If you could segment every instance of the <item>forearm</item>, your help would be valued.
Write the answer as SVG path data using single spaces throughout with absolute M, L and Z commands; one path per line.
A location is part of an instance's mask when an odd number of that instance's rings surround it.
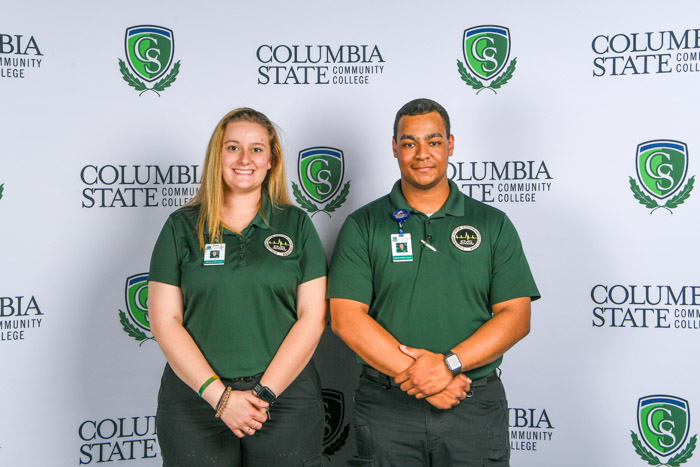
M 177 322 L 156 324 L 152 322 L 152 331 L 164 354 L 169 364 L 178 377 L 190 387 L 193 391 L 198 392 L 203 383 L 207 381 L 215 373 L 190 335 L 184 327 Z M 214 408 L 225 388 L 221 380 L 214 380 L 201 395 Z
M 462 370 L 467 371 L 484 366 L 494 361 L 500 357 L 509 349 L 530 332 L 530 297 L 524 297 L 511 300 L 494 306 L 494 316 L 480 327 L 475 333 L 452 349 L 459 357 L 462 363 Z
M 332 328 L 335 333 L 355 352 L 367 363 L 379 371 L 393 377 L 413 364 L 414 359 L 406 355 L 399 350 L 400 342 L 371 317 L 367 314 L 366 305 L 351 300 L 341 299 L 331 299 Z
M 317 346 L 326 324 L 326 315 L 327 303 L 325 299 L 326 283 L 326 277 L 324 276 L 300 284 L 297 289 L 297 320 L 283 340 L 261 379 L 261 384 L 268 387 L 278 396 L 294 381 L 310 360 Z
M 292 327 L 280 346 L 261 379 L 261 385 L 269 387 L 278 397 L 292 383 L 308 363 L 313 355 L 325 326 L 325 313 L 322 320 L 310 318 L 299 319 Z

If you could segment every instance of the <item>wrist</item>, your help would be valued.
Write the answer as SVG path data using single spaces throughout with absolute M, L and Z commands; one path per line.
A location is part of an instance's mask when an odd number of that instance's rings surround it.
M 462 373 L 462 363 L 457 354 L 451 351 L 443 352 L 444 360 L 445 364 L 453 376 L 456 376 Z
M 224 392 L 226 387 L 221 380 L 217 380 L 209 385 L 203 392 L 201 397 L 213 408 L 216 408 L 216 406 Z
M 254 394 L 259 398 L 264 401 L 270 404 L 270 406 L 274 404 L 277 398 L 276 393 L 270 388 L 261 384 L 262 383 L 257 383 L 253 389 Z

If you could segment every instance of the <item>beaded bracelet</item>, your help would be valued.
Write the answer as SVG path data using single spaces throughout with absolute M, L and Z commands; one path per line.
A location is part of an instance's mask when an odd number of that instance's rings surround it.
M 220 418 L 226 406 L 230 396 L 232 389 L 229 385 L 222 395 L 218 403 L 217 402 L 215 417 Z
M 220 377 L 215 374 L 203 383 L 198 392 L 199 396 L 202 397 L 202 395 L 205 390 L 211 383 L 219 378 Z

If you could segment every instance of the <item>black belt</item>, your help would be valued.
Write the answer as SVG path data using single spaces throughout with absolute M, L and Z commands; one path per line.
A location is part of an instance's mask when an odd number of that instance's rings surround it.
M 363 365 L 361 376 L 387 389 L 392 386 L 400 386 L 395 383 L 394 379 L 383 373 L 369 366 Z M 482 378 L 472 380 L 471 388 L 482 387 L 487 385 L 487 383 L 497 378 L 497 371 L 494 370 Z

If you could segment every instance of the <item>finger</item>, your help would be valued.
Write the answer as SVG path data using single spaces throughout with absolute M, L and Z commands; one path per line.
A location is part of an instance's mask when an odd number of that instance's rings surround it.
M 471 382 L 473 381 L 464 374 L 465 373 L 460 373 L 457 377 L 464 380 L 465 381 L 469 384 L 473 383 Z
M 233 430 L 234 435 L 238 437 L 239 438 L 243 438 L 245 435 L 241 430 L 237 429 L 233 429 L 232 432 Z
M 419 349 L 413 348 L 402 344 L 398 347 L 403 353 L 415 359 L 416 359 L 422 354 L 421 349 Z
M 249 402 L 256 408 L 260 410 L 263 410 L 268 408 L 269 407 L 269 403 L 253 395 L 250 395 L 248 399 Z
M 403 391 L 407 392 L 415 387 L 410 381 L 410 380 L 403 382 L 400 386 L 400 387 Z
M 409 378 L 408 373 L 405 371 L 396 375 L 394 379 L 396 384 L 401 384 L 408 380 Z
M 256 413 L 252 418 L 252 422 L 253 428 L 257 430 L 258 429 L 262 426 L 262 424 L 266 422 L 268 418 L 268 415 L 266 411 L 265 411 L 261 413 Z M 257 427 L 256 425 L 257 422 Z

